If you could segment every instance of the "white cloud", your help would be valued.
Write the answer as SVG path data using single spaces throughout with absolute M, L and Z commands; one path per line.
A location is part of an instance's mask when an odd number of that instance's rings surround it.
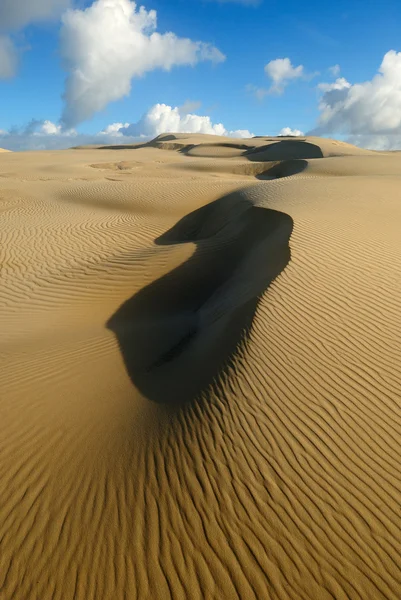
M 4 35 L 0 35 L 0 79 L 3 79 L 11 77 L 14 75 L 16 70 L 18 61 L 17 54 L 16 50 L 12 42 L 9 37 Z
M 228 136 L 228 137 L 244 139 L 255 137 L 255 134 L 251 133 L 249 130 L 238 129 L 240 130 L 232 130 L 228 131 L 224 134 Z
M 104 130 L 100 131 L 100 135 L 113 135 L 113 134 L 119 137 L 120 137 L 124 136 L 121 130 L 126 129 L 128 128 L 130 124 L 128 123 L 122 124 L 124 123 L 117 123 L 119 122 L 108 125 Z
M 335 90 L 341 91 L 342 90 L 348 89 L 352 86 L 351 85 L 346 79 L 342 77 L 343 78 L 339 78 L 333 83 L 321 83 L 317 86 L 319 90 L 326 93 L 327 92 L 331 92 Z
M 41 136 L 53 136 L 72 137 L 77 135 L 76 129 L 63 129 L 62 125 L 58 125 L 48 120 L 44 120 L 43 122 L 39 121 L 40 122 L 33 121 L 35 129 L 32 135 Z
M 116 127 L 119 134 L 137 137 L 143 137 L 152 138 L 164 133 L 174 132 L 175 133 L 199 133 L 235 137 L 252 137 L 253 135 L 247 130 L 242 130 L 228 131 L 222 123 L 213 124 L 209 116 L 201 116 L 194 114 L 182 112 L 182 107 L 172 107 L 165 104 L 156 104 L 136 123 L 130 125 L 118 123 L 112 125 L 103 131 L 105 133 Z
M 269 92 L 272 93 L 279 94 L 283 93 L 285 86 L 292 80 L 304 76 L 304 69 L 303 65 L 293 66 L 289 58 L 280 58 L 270 61 L 265 67 L 265 72 L 267 76 L 271 78 L 273 82 Z
M 171 132 L 200 133 L 219 135 L 225 135 L 226 130 L 222 124 L 212 124 L 210 117 L 206 116 L 200 116 L 188 113 L 183 115 L 178 107 L 173 108 L 165 104 L 155 104 L 137 123 L 130 125 L 127 129 L 127 134 L 138 136 L 143 135 L 149 137 L 154 137 L 163 133 Z
M 297 136 L 295 137 L 303 136 L 304 134 L 301 130 L 297 129 L 293 129 L 289 127 L 285 127 L 281 129 L 278 135 L 281 136 Z
M 23 28 L 30 23 L 47 20 L 59 16 L 70 4 L 70 0 L 0 0 L 0 29 L 5 30 L 15 30 Z
M 61 52 L 68 74 L 64 98 L 66 103 L 63 115 L 63 122 L 68 126 L 72 126 L 89 118 L 96 112 L 101 110 L 109 103 L 128 95 L 131 89 L 131 80 L 157 68 L 168 70 L 175 66 L 184 65 L 193 66 L 201 61 L 221 62 L 226 58 L 217 48 L 209 44 L 177 37 L 173 32 L 162 34 L 157 32 L 157 16 L 154 10 L 147 11 L 142 6 L 138 9 L 136 3 L 129 0 L 96 0 L 87 10 L 70 10 L 62 17 L 63 24 L 61 32 Z
M 339 64 L 337 64 L 328 68 L 329 71 L 333 77 L 338 77 L 340 73 L 341 69 Z
M 320 112 L 318 127 L 313 131 L 317 134 L 349 134 L 360 141 L 364 140 L 372 145 L 372 136 L 378 136 L 378 145 L 383 148 L 387 143 L 387 147 L 394 147 L 395 141 L 400 139 L 401 135 L 401 54 L 391 50 L 384 57 L 378 72 L 371 80 L 358 84 L 352 84 L 342 77 L 332 84 L 319 84 L 319 88 L 323 93 L 319 106 Z
M 303 81 L 310 81 L 321 73 L 317 71 L 313 72 L 306 72 L 303 65 L 294 66 L 289 58 L 280 58 L 271 61 L 264 66 L 265 74 L 273 81 L 269 89 L 249 84 L 245 87 L 246 91 L 253 95 L 257 100 L 261 101 L 268 95 L 281 95 L 284 91 L 285 87 L 293 80 L 302 78 Z
M 61 133 L 61 126 L 54 123 L 48 120 L 45 120 L 42 124 L 39 129 L 39 134 L 50 135 L 57 135 Z

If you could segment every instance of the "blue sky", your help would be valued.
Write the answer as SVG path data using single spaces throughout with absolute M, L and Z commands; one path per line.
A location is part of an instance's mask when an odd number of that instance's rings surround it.
M 124 61 L 124 35 L 151 36 L 151 31 L 139 30 L 134 23 L 140 7 L 127 0 L 44 0 L 0 0 L 0 131 L 0 146 L 32 147 L 32 130 L 40 147 L 48 146 L 42 138 L 52 135 L 50 147 L 66 147 L 65 130 L 77 136 L 92 136 L 116 123 L 125 124 L 116 134 L 128 138 L 160 132 L 160 110 L 157 117 L 158 128 L 142 117 L 155 105 L 162 104 L 174 110 L 190 101 L 190 113 L 209 118 L 210 126 L 222 123 L 227 134 L 242 129 L 257 135 L 274 135 L 286 127 L 305 132 L 316 130 L 320 134 L 341 138 L 372 147 L 401 147 L 401 24 L 401 3 L 397 0 L 370 2 L 359 0 L 338 0 L 334 2 L 287 0 L 262 0 L 258 3 L 209 0 L 145 0 L 144 8 L 157 11 L 157 33 L 174 32 L 175 36 L 209 44 L 222 54 L 204 58 L 202 49 L 173 47 L 163 42 L 155 51 L 158 57 L 143 68 L 145 51 L 130 51 L 125 72 L 121 66 Z M 76 76 L 88 54 L 102 52 L 101 45 L 109 40 L 108 58 L 114 51 L 113 34 L 121 47 L 115 64 L 108 65 L 99 58 L 99 69 L 104 71 L 105 100 L 92 108 L 102 94 L 98 80 L 84 107 L 80 106 L 83 85 Z M 278 59 L 288 59 L 287 76 L 275 87 L 268 66 Z M 126 21 L 109 30 L 109 18 L 102 20 L 101 10 L 124 12 Z M 176 113 L 169 112 L 169 119 L 162 110 L 165 126 L 177 125 Z M 131 85 L 130 94 L 125 90 L 109 95 L 124 80 Z M 377 72 L 384 58 L 390 52 L 385 73 L 378 77 Z M 172 70 L 165 71 L 163 63 L 171 49 Z M 63 99 L 68 74 L 70 79 L 67 103 Z M 362 100 L 357 98 L 359 82 L 365 86 Z M 9 68 L 10 52 L 19 58 Z M 65 20 L 66 11 L 73 11 L 76 17 Z M 48 121 L 55 126 L 42 129 L 41 124 Z M 2 51 L 1 39 L 7 40 L 7 49 Z M 178 123 L 183 131 L 188 120 Z M 198 126 L 193 118 L 189 130 Z M 328 70 L 338 64 L 338 73 Z M 84 72 L 85 82 L 93 73 Z M 94 32 L 97 40 L 88 43 Z M 372 105 L 372 97 L 378 96 L 377 103 Z M 380 110 L 391 118 L 376 114 Z

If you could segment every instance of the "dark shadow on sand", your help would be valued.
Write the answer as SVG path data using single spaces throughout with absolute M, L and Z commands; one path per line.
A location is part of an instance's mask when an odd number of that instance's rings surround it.
M 199 144 L 190 144 L 183 147 L 178 151 L 183 154 L 188 155 L 191 150 L 198 148 L 212 148 L 216 147 L 223 148 L 246 151 L 249 149 L 249 145 L 244 144 L 225 142 L 221 142 L 215 141 L 217 142 L 213 144 L 209 143 Z
M 317 145 L 303 140 L 291 139 L 287 139 L 260 147 L 254 148 L 244 152 L 243 156 L 252 161 L 280 161 L 306 159 L 323 158 L 323 154 L 321 148 Z
M 304 171 L 308 166 L 307 160 L 299 159 L 294 159 L 290 160 L 286 160 L 275 163 L 271 166 L 261 173 L 255 175 L 256 179 L 263 180 L 268 180 L 281 178 L 288 177 L 298 174 Z
M 198 148 L 214 146 L 241 150 L 241 155 L 250 161 L 263 162 L 267 162 L 323 158 L 323 154 L 319 146 L 310 142 L 297 138 L 285 139 L 261 146 L 249 146 L 249 144 L 245 144 L 230 142 L 219 142 L 217 137 L 215 144 L 211 145 L 210 141 L 204 144 L 187 144 L 179 139 L 173 134 L 159 137 L 148 142 L 131 145 L 124 145 L 104 146 L 98 147 L 98 149 L 117 150 L 126 150 L 130 149 L 137 150 L 143 148 L 161 148 L 165 147 L 171 150 L 176 150 L 183 154 L 187 155 L 192 150 Z
M 293 226 L 292 218 L 284 213 L 253 205 L 241 191 L 228 195 L 197 210 L 184 217 L 171 229 L 155 240 L 157 245 L 174 245 L 192 242 L 196 244 L 196 250 L 189 260 L 141 290 L 121 306 L 109 320 L 107 326 L 117 338 L 127 371 L 134 385 L 148 400 L 167 405 L 177 405 L 192 401 L 210 386 L 214 380 L 230 364 L 239 346 L 244 344 L 249 336 L 260 296 L 266 291 L 272 281 L 284 270 L 290 259 L 289 241 Z

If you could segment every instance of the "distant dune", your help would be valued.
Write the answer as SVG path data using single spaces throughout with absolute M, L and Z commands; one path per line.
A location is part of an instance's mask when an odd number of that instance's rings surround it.
M 313 137 L 236 139 L 167 133 L 146 144 L 43 152 L 5 153 L 0 161 L 1 263 L 0 310 L 0 598 L 7 600 L 167 600 L 400 599 L 401 583 L 401 154 L 367 151 L 341 142 Z

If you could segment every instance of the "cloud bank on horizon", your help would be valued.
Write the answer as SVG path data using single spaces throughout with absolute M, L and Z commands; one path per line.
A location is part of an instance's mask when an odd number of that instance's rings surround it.
M 239 138 L 249 138 L 255 135 L 247 130 L 227 130 L 222 123 L 213 123 L 209 116 L 201 116 L 187 112 L 186 105 L 174 108 L 165 104 L 156 104 L 135 123 L 112 123 L 99 132 L 93 135 L 80 134 L 74 129 L 67 129 L 48 120 L 42 121 L 31 121 L 26 127 L 9 131 L 0 131 L 0 144 L 5 144 L 9 150 L 38 150 L 64 148 L 80 145 L 91 144 L 105 145 L 119 143 L 129 144 L 152 139 L 163 133 L 198 133 Z

